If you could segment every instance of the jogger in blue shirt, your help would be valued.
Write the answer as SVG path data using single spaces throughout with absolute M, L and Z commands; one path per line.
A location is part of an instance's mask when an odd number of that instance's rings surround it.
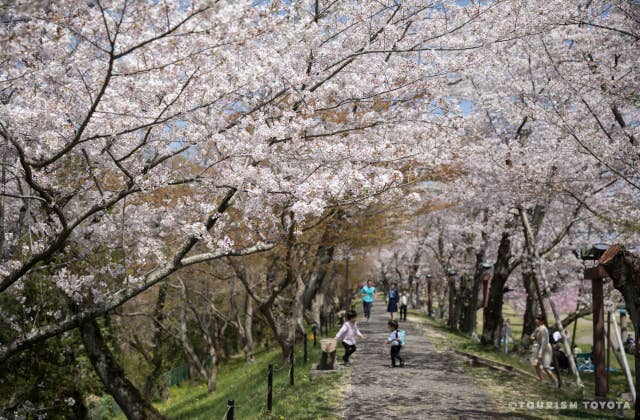
M 369 321 L 371 308 L 374 298 L 375 289 L 371 280 L 368 280 L 366 284 L 360 290 L 363 295 L 363 308 L 364 316 Z

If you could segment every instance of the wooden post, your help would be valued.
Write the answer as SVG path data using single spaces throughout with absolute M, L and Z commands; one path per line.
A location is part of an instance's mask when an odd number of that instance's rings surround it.
M 307 345 L 308 338 L 305 331 L 304 335 L 303 344 L 303 363 L 306 363 L 307 361 L 308 356 Z
M 575 339 L 576 341 L 577 324 L 579 321 L 579 317 L 577 317 L 574 322 L 573 327 L 571 342 L 571 347 L 572 351 L 576 343 Z M 579 285 L 578 297 L 576 305 L 576 312 L 577 314 L 580 308 L 580 299 L 582 295 L 583 289 L 583 284 L 581 281 Z
M 312 327 L 312 331 L 314 336 L 314 340 L 313 347 L 316 347 L 317 343 L 317 326 L 314 324 Z
M 606 362 L 606 367 L 607 389 L 607 394 L 609 390 L 610 378 L 610 371 L 611 343 L 610 331 L 611 325 L 611 312 L 607 312 L 607 325 L 606 332 L 607 336 L 606 347 L 607 351 Z
M 345 266 L 345 288 L 346 286 L 345 295 L 345 300 L 346 300 L 344 309 L 347 311 L 350 310 L 351 306 L 351 302 L 352 298 L 351 293 L 351 287 L 350 283 L 349 268 L 350 256 L 348 252 L 347 250 L 347 252 Z M 333 324 L 332 327 L 333 329 Z
M 234 400 L 228 400 L 228 409 L 227 411 L 226 420 L 234 420 L 234 410 L 235 406 L 234 404 Z
M 614 332 L 616 336 L 616 339 L 620 348 L 619 349 L 621 353 L 621 357 L 623 362 L 623 366 L 625 373 L 632 395 L 634 403 L 636 402 L 636 391 L 633 379 L 629 368 L 625 350 L 623 344 L 622 339 L 620 334 L 615 316 L 613 316 Z
M 294 346 L 292 346 L 290 352 L 290 370 L 289 374 L 290 378 L 290 385 L 293 386 L 294 384 Z
M 604 273 L 599 267 L 595 267 L 585 270 L 585 278 L 592 280 L 592 299 L 593 321 L 593 347 L 595 370 L 595 396 L 601 398 L 606 398 L 607 388 L 607 377 L 605 371 L 605 359 L 604 344 L 605 340 L 604 325 L 604 308 L 603 281 Z
M 268 382 L 267 403 L 267 409 L 270 413 L 272 410 L 272 400 L 273 378 L 273 364 L 269 364 L 268 371 Z
M 427 287 L 427 298 L 428 316 L 431 317 L 433 316 L 432 303 L 432 280 L 428 278 Z
M 620 309 L 620 320 L 621 336 L 624 342 L 625 338 L 626 340 L 626 336 L 628 333 L 628 324 L 627 317 L 626 308 L 624 309 Z

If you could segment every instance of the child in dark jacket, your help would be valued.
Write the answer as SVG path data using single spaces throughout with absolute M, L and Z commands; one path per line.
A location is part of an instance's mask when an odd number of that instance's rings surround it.
M 390 355 L 391 359 L 391 364 L 389 367 L 396 368 L 396 358 L 398 361 L 400 367 L 404 367 L 404 362 L 400 355 L 400 351 L 402 347 L 402 343 L 400 337 L 398 329 L 399 323 L 395 320 L 390 320 L 388 323 L 388 329 L 391 333 L 385 343 L 391 345 Z

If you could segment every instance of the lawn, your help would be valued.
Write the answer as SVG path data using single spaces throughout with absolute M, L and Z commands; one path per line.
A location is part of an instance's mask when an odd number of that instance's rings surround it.
M 294 385 L 289 385 L 289 366 L 282 363 L 281 353 L 276 349 L 257 353 L 255 362 L 246 364 L 242 358 L 233 358 L 226 363 L 220 365 L 216 391 L 209 395 L 205 384 L 186 381 L 179 385 L 170 387 L 168 400 L 155 406 L 170 419 L 207 419 L 223 419 L 227 411 L 228 400 L 235 400 L 235 419 L 337 419 L 344 390 L 348 381 L 348 376 L 345 371 L 332 372 L 311 380 L 310 375 L 311 365 L 319 361 L 321 352 L 319 342 L 317 347 L 313 347 L 313 340 L 308 340 L 308 361 L 303 363 L 303 346 L 298 343 L 295 354 Z M 273 388 L 273 409 L 270 414 L 267 410 L 267 372 L 270 363 L 274 365 Z
M 257 355 L 255 363 L 247 364 L 241 360 L 232 361 L 220 368 L 217 391 L 209 395 L 204 384 L 195 386 L 188 384 L 171 388 L 169 400 L 157 406 L 161 412 L 172 419 L 202 419 L 223 418 L 227 410 L 227 400 L 234 400 L 236 406 L 235 411 L 236 418 L 245 419 L 282 419 L 307 418 L 328 419 L 337 418 L 336 413 L 339 407 L 340 398 L 347 381 L 345 374 L 337 372 L 311 379 L 309 374 L 312 362 L 317 362 L 320 357 L 319 343 L 315 349 L 309 341 L 309 361 L 303 365 L 302 354 L 302 346 L 297 346 L 294 374 L 294 386 L 289 385 L 289 367 L 283 364 L 278 350 L 270 351 Z M 274 364 L 273 409 L 271 413 L 267 413 L 267 374 L 269 362 Z

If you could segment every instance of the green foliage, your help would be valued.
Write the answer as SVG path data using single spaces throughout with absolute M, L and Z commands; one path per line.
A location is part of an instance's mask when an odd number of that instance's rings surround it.
M 99 392 L 100 386 L 92 367 L 83 354 L 81 340 L 76 331 L 54 337 L 15 355 L 0 365 L 0 417 L 20 414 L 29 417 L 45 415 L 49 418 L 75 418 L 85 413 L 83 394 Z M 10 341 L 15 335 L 17 330 L 27 331 L 32 327 L 61 316 L 55 309 L 64 307 L 65 303 L 59 293 L 51 286 L 50 280 L 44 272 L 23 280 L 21 288 L 0 295 L 0 307 L 3 312 L 14 314 L 11 318 L 0 318 L 0 343 Z

